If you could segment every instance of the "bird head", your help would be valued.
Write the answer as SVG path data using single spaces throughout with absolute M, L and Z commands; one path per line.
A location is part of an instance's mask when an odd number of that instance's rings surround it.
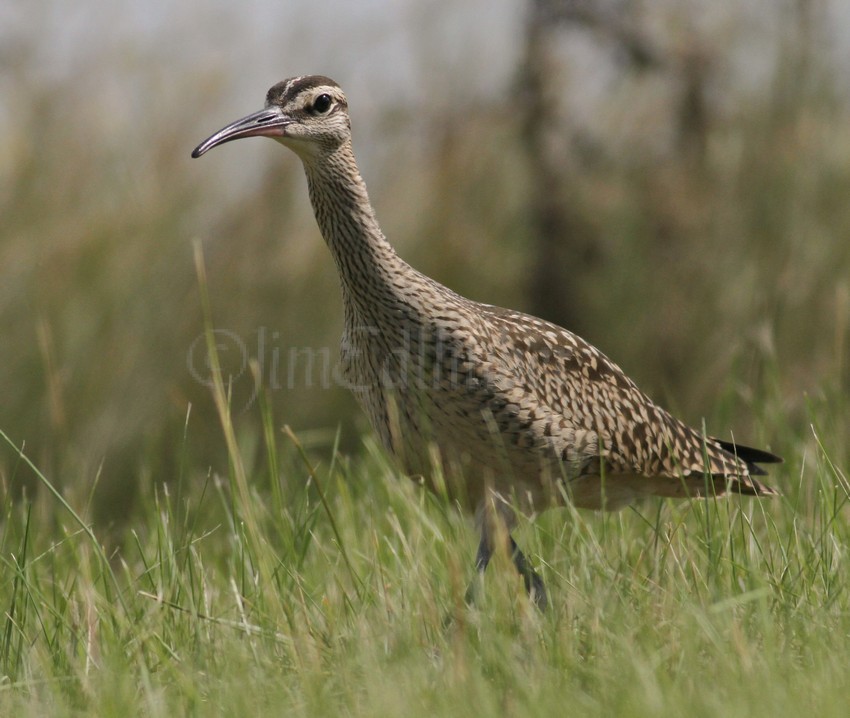
M 346 98 L 340 87 L 332 79 L 322 76 L 303 76 L 287 79 L 273 86 L 267 94 L 265 108 L 236 121 L 223 128 L 198 145 L 192 153 L 193 158 L 199 157 L 214 147 L 233 140 L 249 137 L 270 137 L 282 143 L 305 160 L 334 150 L 350 138 L 350 123 Z

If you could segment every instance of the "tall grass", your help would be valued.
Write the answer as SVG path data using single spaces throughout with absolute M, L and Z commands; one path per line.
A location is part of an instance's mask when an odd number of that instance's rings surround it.
M 227 472 L 203 474 L 177 466 L 179 484 L 144 481 L 126 533 L 107 550 L 82 507 L 73 507 L 37 469 L 38 480 L 49 489 L 24 502 L 4 501 L 1 539 L 3 628 L 0 632 L 0 712 L 5 715 L 330 715 L 540 715 L 568 709 L 587 715 L 843 715 L 848 697 L 850 598 L 847 591 L 850 484 L 827 448 L 840 443 L 847 410 L 817 440 L 814 456 L 804 456 L 812 438 L 788 431 L 787 462 L 771 479 L 786 493 L 776 500 L 653 501 L 619 514 L 599 515 L 560 507 L 520 527 L 518 536 L 550 586 L 551 610 L 542 614 L 529 602 L 506 556 L 498 556 L 485 578 L 485 590 L 475 607 L 464 604 L 475 540 L 470 520 L 444 500 L 399 475 L 369 439 L 360 458 L 317 465 L 292 431 L 281 432 L 267 402 L 259 409 L 264 432 L 239 440 L 220 372 L 214 390 L 230 458 Z M 260 441 L 274 471 L 246 468 L 245 446 Z M 828 408 L 813 400 L 812 417 L 825 414 Z M 183 442 L 192 442 L 192 421 L 188 419 Z

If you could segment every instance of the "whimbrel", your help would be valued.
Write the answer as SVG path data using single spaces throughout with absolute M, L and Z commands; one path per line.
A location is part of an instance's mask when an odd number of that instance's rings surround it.
M 272 137 L 301 158 L 317 223 L 334 259 L 341 280 L 344 314 L 341 360 L 344 375 L 381 440 L 408 473 L 424 475 L 456 499 L 476 510 L 481 535 L 476 564 L 481 573 L 503 541 L 533 600 L 543 608 L 547 601 L 543 582 L 510 535 L 515 507 L 528 511 L 566 500 L 581 508 L 616 510 L 644 496 L 695 497 L 733 493 L 767 497 L 778 493 L 754 477 L 766 473 L 759 465 L 782 461 L 771 453 L 702 435 L 658 406 L 610 359 L 575 334 L 531 315 L 470 301 L 412 268 L 399 257 L 380 230 L 354 157 L 347 99 L 337 83 L 324 76 L 301 76 L 278 83 L 269 90 L 264 109 L 231 123 L 201 143 L 191 154 L 196 158 L 218 145 L 243 137 Z

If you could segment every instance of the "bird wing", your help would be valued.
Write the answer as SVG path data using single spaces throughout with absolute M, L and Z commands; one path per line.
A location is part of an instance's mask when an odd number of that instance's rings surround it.
M 709 475 L 734 479 L 738 492 L 761 494 L 773 492 L 750 477 L 765 472 L 756 464 L 782 461 L 772 454 L 707 437 L 675 418 L 656 404 L 613 362 L 597 349 L 576 335 L 558 326 L 528 315 L 487 305 L 480 305 L 480 312 L 487 317 L 485 324 L 500 333 L 491 342 L 495 359 L 517 387 L 517 391 L 543 410 L 532 416 L 532 424 L 558 449 L 561 460 L 581 463 L 590 458 L 602 456 L 607 470 L 617 473 L 676 478 Z

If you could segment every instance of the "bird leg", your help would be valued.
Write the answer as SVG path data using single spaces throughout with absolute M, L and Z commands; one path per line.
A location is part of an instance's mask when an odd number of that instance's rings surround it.
M 547 593 L 542 579 L 533 569 L 527 558 L 518 546 L 512 536 L 507 534 L 512 560 L 518 572 L 523 578 L 526 590 L 534 604 L 542 611 L 546 610 L 548 603 Z M 488 566 L 493 554 L 490 538 L 487 530 L 482 530 L 481 538 L 476 555 L 476 570 L 479 574 L 468 587 L 466 594 L 467 603 L 474 603 L 477 596 L 479 580 Z
M 530 563 L 510 534 L 509 537 L 512 560 L 517 570 L 524 580 L 526 590 L 530 598 L 541 611 L 545 611 L 548 605 L 548 600 L 544 584 L 542 578 L 533 569 Z

